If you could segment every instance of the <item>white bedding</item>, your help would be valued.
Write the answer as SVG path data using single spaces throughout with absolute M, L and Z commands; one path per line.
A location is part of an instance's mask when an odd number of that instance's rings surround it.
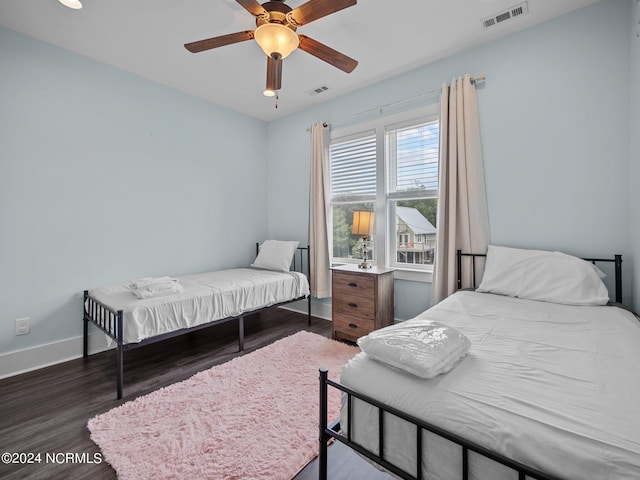
M 278 272 L 258 269 L 242 268 L 176 277 L 184 289 L 181 293 L 139 300 L 132 292 L 127 283 L 110 285 L 90 290 L 89 295 L 100 302 L 116 310 L 123 309 L 123 343 L 136 343 L 148 338 L 169 332 L 192 327 L 220 319 L 238 316 L 243 313 L 308 295 L 309 291 L 308 281 L 303 274 L 296 272 Z
M 628 312 L 616 307 L 598 306 L 569 306 L 474 292 L 459 292 L 418 316 L 456 327 L 470 339 L 471 347 L 466 357 L 450 372 L 427 381 L 393 369 L 368 358 L 363 352 L 352 359 L 342 370 L 341 383 L 351 388 L 537 469 L 568 479 L 640 479 L 640 321 Z M 429 434 L 423 468 L 426 479 L 460 478 L 460 449 Z M 385 453 L 388 460 L 415 475 L 415 430 L 391 418 L 385 424 L 389 445 Z M 377 412 L 355 401 L 352 438 L 377 454 Z M 474 457 L 471 461 L 470 478 L 488 480 L 518 478 L 503 467 Z M 340 421 L 344 429 L 347 424 L 345 407 Z

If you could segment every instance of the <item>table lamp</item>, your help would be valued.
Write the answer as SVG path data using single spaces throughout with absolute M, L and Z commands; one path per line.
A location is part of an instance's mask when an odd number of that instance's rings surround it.
M 363 240 L 363 261 L 357 267 L 365 269 L 371 268 L 371 265 L 367 263 L 367 241 L 374 219 L 374 213 L 367 211 L 353 211 L 352 234 L 361 236 Z

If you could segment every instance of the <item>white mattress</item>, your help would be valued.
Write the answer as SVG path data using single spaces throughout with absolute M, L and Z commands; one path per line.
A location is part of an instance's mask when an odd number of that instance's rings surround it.
M 278 272 L 258 269 L 242 268 L 176 277 L 184 288 L 181 293 L 139 300 L 132 292 L 127 283 L 110 285 L 90 290 L 89 295 L 110 308 L 123 311 L 123 343 L 137 343 L 147 338 L 229 317 L 235 317 L 247 312 L 298 298 L 310 294 L 307 278 L 299 272 Z
M 568 306 L 473 292 L 459 292 L 419 316 L 457 327 L 468 336 L 472 344 L 469 354 L 450 372 L 430 380 L 423 380 L 385 366 L 360 353 L 343 368 L 340 383 L 410 414 L 455 433 L 506 456 L 561 478 L 574 479 L 640 479 L 640 321 L 627 311 L 614 307 L 584 307 Z M 426 479 L 460 478 L 461 455 L 459 448 L 429 435 L 423 466 Z M 385 425 L 389 444 L 385 453 L 388 460 L 415 475 L 415 430 L 391 418 Z M 377 454 L 377 411 L 355 402 L 352 438 Z M 488 480 L 517 478 L 496 463 L 473 457 L 470 478 Z M 346 408 L 342 409 L 341 425 L 346 428 Z

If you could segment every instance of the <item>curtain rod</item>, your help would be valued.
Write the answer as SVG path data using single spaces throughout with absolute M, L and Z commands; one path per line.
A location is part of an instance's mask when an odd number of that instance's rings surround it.
M 325 127 L 331 124 L 340 123 L 356 118 L 370 114 L 374 112 L 389 108 L 408 102 L 415 101 L 422 98 L 430 96 L 441 91 L 441 89 L 436 89 L 408 98 L 387 104 L 354 114 L 336 119 L 328 122 L 322 122 Z M 485 74 L 480 74 L 474 77 L 471 77 L 471 83 L 474 84 L 477 82 L 483 81 L 487 78 Z M 306 131 L 310 131 L 309 127 Z

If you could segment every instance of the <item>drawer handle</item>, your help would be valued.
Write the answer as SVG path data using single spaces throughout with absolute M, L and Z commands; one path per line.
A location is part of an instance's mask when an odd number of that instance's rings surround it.
M 356 287 L 358 286 L 357 283 L 351 282 L 347 285 L 351 287 Z
M 353 308 L 357 308 L 358 305 L 354 303 L 349 303 L 348 305 Z
M 353 323 L 351 323 L 347 325 L 349 326 L 349 327 L 354 329 L 358 328 L 358 325 Z

